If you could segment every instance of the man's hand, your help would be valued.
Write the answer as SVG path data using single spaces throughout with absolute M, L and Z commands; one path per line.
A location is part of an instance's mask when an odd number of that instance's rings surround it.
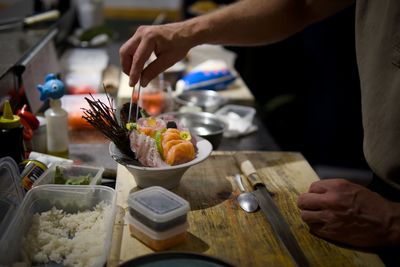
M 130 76 L 130 86 L 134 86 L 140 79 L 142 86 L 145 86 L 159 74 L 175 63 L 184 58 L 189 50 L 192 46 L 189 42 L 190 38 L 184 38 L 185 31 L 183 29 L 184 23 L 173 23 L 169 24 L 152 26 L 140 26 L 135 33 L 120 49 L 120 59 L 123 72 Z M 157 58 L 145 68 L 145 64 L 153 52 Z
M 298 206 L 301 210 L 301 217 L 309 226 L 311 232 L 321 237 L 347 244 L 362 247 L 368 247 L 400 244 L 400 204 L 388 201 L 379 195 L 362 186 L 355 184 L 343 179 L 328 179 L 315 182 L 310 186 L 309 192 L 301 195 L 298 200 Z
M 339 1 L 323 0 L 300 1 L 286 0 L 272 0 L 266 1 L 248 0 L 246 1 L 238 1 L 205 15 L 196 17 L 186 21 L 156 26 L 140 26 L 136 32 L 120 49 L 120 59 L 123 72 L 130 76 L 130 86 L 135 85 L 140 77 L 141 85 L 146 86 L 150 80 L 184 57 L 191 48 L 197 45 L 206 43 L 210 44 L 233 45 L 254 45 L 269 44 L 282 40 L 303 29 L 309 25 L 333 14 L 349 5 L 353 0 L 343 0 Z M 157 58 L 144 69 L 145 64 L 153 52 Z

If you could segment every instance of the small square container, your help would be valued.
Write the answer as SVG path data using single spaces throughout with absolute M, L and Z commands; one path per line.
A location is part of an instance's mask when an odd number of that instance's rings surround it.
M 102 175 L 104 171 L 104 167 L 96 167 L 70 164 L 66 163 L 57 163 L 51 165 L 34 183 L 32 186 L 33 187 L 46 184 L 57 184 L 80 185 L 97 185 L 101 184 L 102 180 Z M 57 178 L 57 169 L 62 173 L 62 179 Z
M 14 216 L 18 208 L 22 201 L 24 196 L 24 192 L 22 188 L 19 175 L 19 171 L 17 163 L 10 157 L 4 157 L 0 159 L 0 241 L 7 228 Z
M 116 194 L 115 190 L 109 187 L 98 185 L 89 186 L 71 185 L 43 185 L 32 188 L 26 195 L 9 226 L 0 241 L 0 266 L 31 266 L 31 262 L 27 256 L 27 252 L 34 248 L 36 243 L 26 243 L 28 233 L 36 233 L 31 227 L 38 218 L 36 214 L 41 214 L 49 211 L 55 208 L 63 211 L 69 214 L 74 214 L 88 210 L 93 211 L 95 207 L 103 202 L 107 207 L 102 214 L 103 219 L 96 224 L 94 222 L 94 218 L 101 218 L 96 215 L 86 216 L 85 219 L 76 220 L 74 223 L 69 222 L 68 225 L 77 225 L 75 229 L 79 229 L 86 232 L 74 240 L 73 247 L 71 251 L 68 244 L 78 234 L 68 232 L 68 237 L 53 238 L 47 243 L 47 253 L 54 256 L 54 253 L 65 253 L 63 260 L 75 253 L 80 256 L 75 255 L 78 260 L 87 262 L 69 262 L 69 265 L 83 264 L 86 266 L 93 266 L 97 267 L 104 266 L 110 249 L 116 208 Z M 57 225 L 68 217 L 63 218 L 53 217 L 55 224 L 50 222 L 43 225 Z M 87 232 L 89 227 L 93 227 L 93 224 L 97 226 L 95 232 Z M 58 261 L 52 261 L 42 266 L 52 266 Z M 64 230 L 58 226 L 57 230 L 52 230 L 52 233 L 57 233 Z M 41 234 L 41 238 L 49 239 L 49 234 Z M 63 266 L 62 262 L 55 265 Z M 49 232 L 42 230 L 38 233 Z M 95 246 L 99 244 L 100 248 Z M 44 247 L 42 251 L 46 251 Z
M 127 219 L 131 225 L 131 230 L 134 235 L 155 250 L 162 250 L 176 244 L 176 241 L 182 241 L 186 233 L 187 225 L 187 214 L 190 209 L 190 205 L 186 200 L 166 189 L 158 186 L 154 186 L 138 191 L 129 195 L 128 200 L 129 212 Z

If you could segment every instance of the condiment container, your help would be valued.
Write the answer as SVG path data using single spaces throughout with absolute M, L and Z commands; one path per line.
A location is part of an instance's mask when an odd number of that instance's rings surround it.
M 43 173 L 48 169 L 47 165 L 40 161 L 36 160 L 27 159 L 22 161 L 19 165 L 20 171 L 20 176 L 22 180 L 21 185 L 22 183 L 22 187 L 27 191 L 30 190 L 34 182 L 40 178 Z
M 183 242 L 186 238 L 186 231 L 188 227 L 187 218 L 187 214 L 190 209 L 190 205 L 186 200 L 162 187 L 157 186 L 153 186 L 130 194 L 128 198 L 129 213 L 126 217 L 132 235 L 140 240 L 149 247 L 157 251 L 164 250 Z
M 17 162 L 15 163 L 20 163 L 25 157 L 25 150 L 23 140 L 23 127 L 20 120 L 19 116 L 13 114 L 10 103 L 6 100 L 3 106 L 3 113 L 0 117 L 0 157 L 4 157 L 9 156 L 13 158 Z
M 56 156 L 68 158 L 69 153 L 68 148 L 69 141 L 68 136 L 68 113 L 62 108 L 60 99 L 50 99 L 50 108 L 46 110 L 44 114 L 47 122 L 46 132 L 47 142 L 47 153 Z
M 105 213 L 104 218 L 104 225 L 105 233 L 98 233 L 104 236 L 104 240 L 101 240 L 102 252 L 92 256 L 93 263 L 91 266 L 101 267 L 105 265 L 107 256 L 111 246 L 112 235 L 116 208 L 116 191 L 109 187 L 98 185 L 89 186 L 53 185 L 42 185 L 31 189 L 26 195 L 0 241 L 0 266 L 25 266 L 32 266 L 27 258 L 25 252 L 22 248 L 24 238 L 31 229 L 34 214 L 50 211 L 54 207 L 60 210 L 61 209 L 66 212 L 72 214 L 82 211 L 93 210 L 98 204 L 103 203 L 111 208 L 110 212 Z M 91 250 L 91 247 L 86 247 L 86 250 Z M 90 244 L 90 237 L 88 237 L 88 241 Z M 59 242 L 59 247 L 63 244 Z M 78 251 L 82 249 L 78 247 Z M 46 264 L 42 266 L 50 266 Z
M 79 165 L 64 163 L 54 163 L 33 183 L 32 187 L 47 184 L 59 184 L 82 185 L 92 185 L 101 184 L 102 180 L 102 175 L 104 171 L 104 167 L 95 167 L 83 165 Z M 59 179 L 61 174 L 62 180 Z
M 49 99 L 50 107 L 45 111 L 46 125 L 47 153 L 56 156 L 68 158 L 68 146 L 69 142 L 68 135 L 68 115 L 67 111 L 63 109 L 60 98 L 64 95 L 65 89 L 64 83 L 56 77 L 54 73 L 48 73 L 45 78 L 45 83 L 42 85 L 38 85 L 37 88 L 40 92 L 40 100 L 43 101 Z

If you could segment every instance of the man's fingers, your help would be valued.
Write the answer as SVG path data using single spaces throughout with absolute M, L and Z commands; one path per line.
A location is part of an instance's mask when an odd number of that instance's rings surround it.
M 312 193 L 320 193 L 318 194 L 326 193 L 328 190 L 325 184 L 326 182 L 326 180 L 322 180 L 314 182 L 310 185 L 309 192 Z
M 316 224 L 322 224 L 326 222 L 326 216 L 323 211 L 318 211 L 302 210 L 301 213 L 301 217 L 303 221 L 309 225 Z
M 298 207 L 303 210 L 320 210 L 328 206 L 325 200 L 325 195 L 321 194 L 311 193 L 306 193 L 301 195 L 300 195 L 297 202 Z
M 149 82 L 171 66 L 175 63 L 176 63 L 176 61 L 172 61 L 167 59 L 164 55 L 160 55 L 158 58 L 153 61 L 143 70 L 141 80 L 141 84 L 142 86 L 146 86 Z
M 122 70 L 125 74 L 129 75 L 132 63 L 132 59 L 140 42 L 140 38 L 134 36 L 127 41 L 127 42 L 122 45 L 119 51 L 120 59 Z
M 134 86 L 136 84 L 140 77 L 146 62 L 150 57 L 152 53 L 154 50 L 154 44 L 153 46 L 149 44 L 146 40 L 142 40 L 139 44 L 134 55 L 133 56 L 129 74 L 130 78 L 129 82 L 130 86 Z

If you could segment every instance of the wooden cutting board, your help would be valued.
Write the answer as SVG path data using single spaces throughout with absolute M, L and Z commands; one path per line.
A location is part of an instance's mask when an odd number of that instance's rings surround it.
M 236 200 L 239 191 L 233 180 L 233 175 L 240 172 L 233 156 L 233 152 L 214 152 L 207 160 L 189 169 L 185 174 L 179 186 L 171 191 L 188 200 L 192 210 L 188 213 L 189 233 L 187 241 L 170 250 L 201 253 L 217 257 L 229 262 L 236 266 L 270 266 L 295 266 L 285 249 L 277 239 L 261 211 L 254 213 L 247 213 L 240 209 Z M 309 261 L 311 266 L 368 266 L 375 267 L 384 265 L 376 254 L 356 250 L 336 245 L 319 238 L 309 233 L 307 226 L 302 221 L 296 203 L 298 195 L 307 191 L 311 183 L 319 179 L 308 163 L 299 153 L 280 152 L 240 152 L 245 154 L 247 158 L 251 160 L 269 190 L 275 193 L 274 198 Z M 108 266 L 116 266 L 123 262 L 141 255 L 154 252 L 129 234 L 129 230 L 123 219 L 127 206 L 127 195 L 133 190 L 138 190 L 133 177 L 124 166 L 119 165 L 117 172 L 117 203 L 119 207 L 114 229 L 112 248 L 109 257 Z

